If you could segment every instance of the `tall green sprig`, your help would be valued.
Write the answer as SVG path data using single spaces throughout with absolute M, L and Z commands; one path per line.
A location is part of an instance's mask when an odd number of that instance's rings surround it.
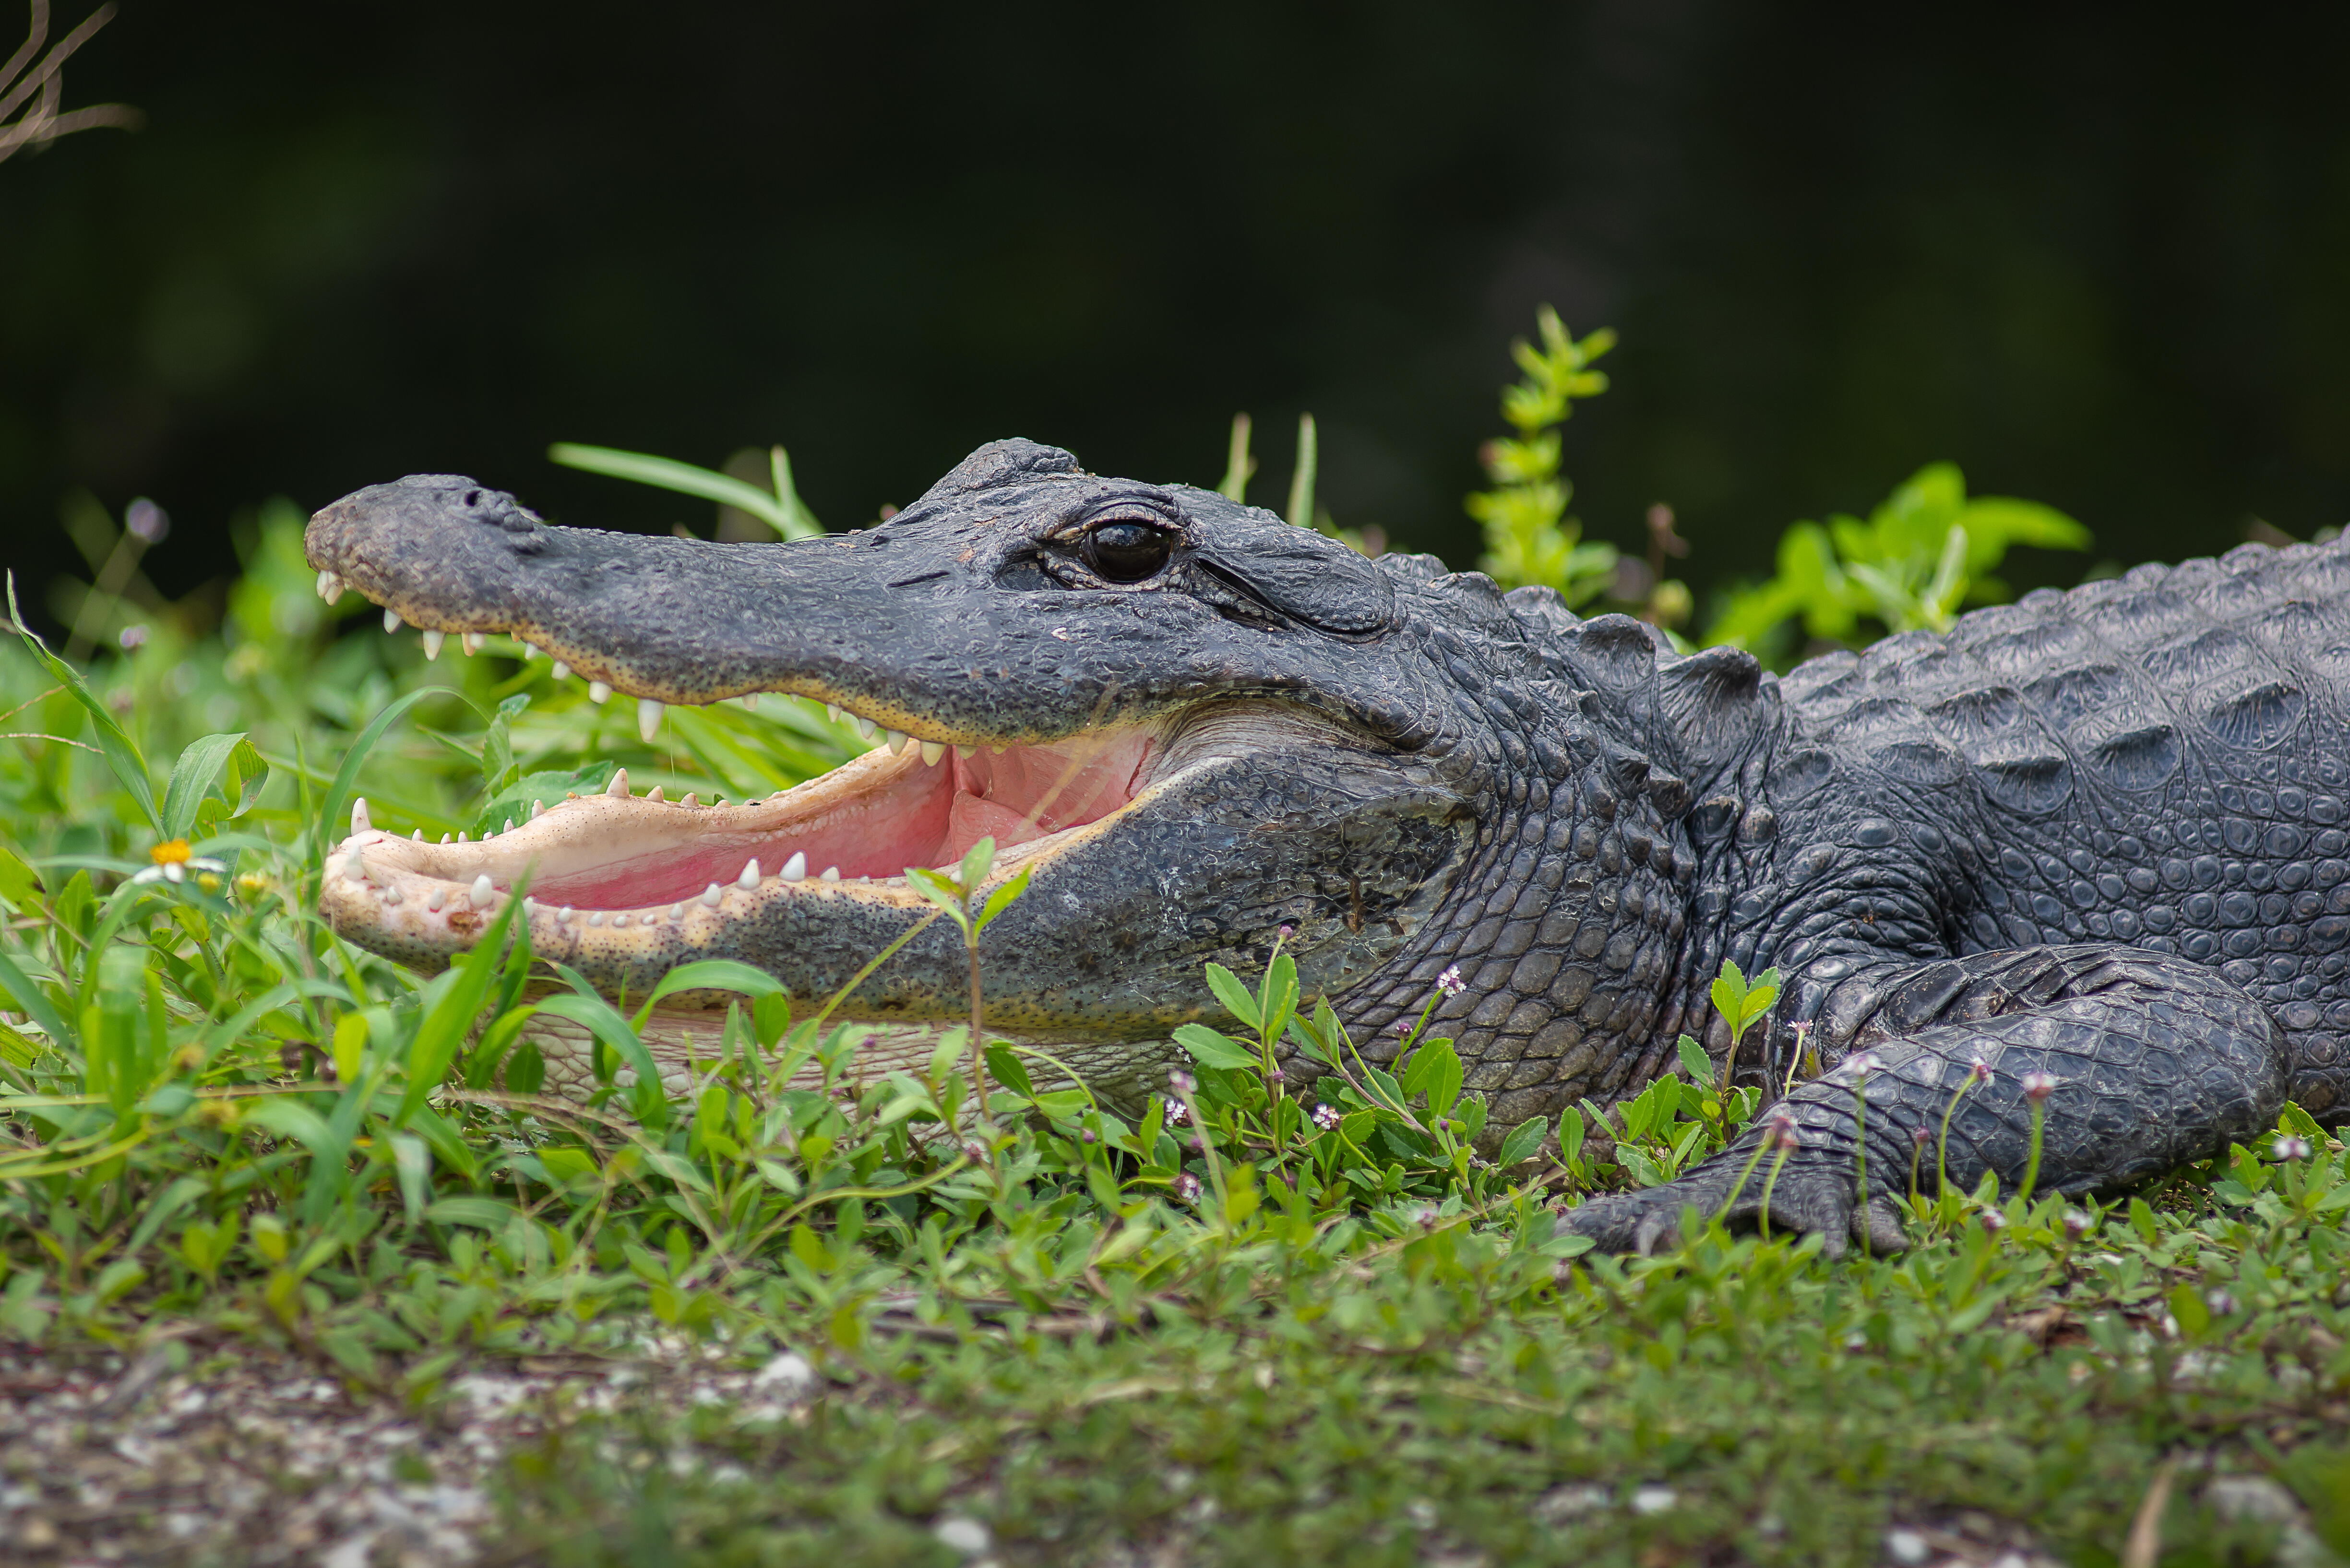
M 1596 396 L 1609 385 L 1606 374 L 1589 368 L 1616 344 L 1615 333 L 1604 327 L 1577 341 L 1569 334 L 1555 310 L 1546 305 L 1537 313 L 1541 347 L 1518 339 L 1512 349 L 1524 377 L 1503 391 L 1501 410 L 1515 433 L 1486 443 L 1480 455 L 1492 488 L 1468 496 L 1466 509 L 1483 527 L 1485 552 L 1480 566 L 1503 587 L 1545 586 L 1556 589 L 1572 604 L 1586 603 L 1612 582 L 1617 554 L 1610 544 L 1580 541 L 1580 524 L 1565 513 L 1573 488 L 1560 472 L 1561 445 L 1557 427 L 1571 416 L 1575 400 Z

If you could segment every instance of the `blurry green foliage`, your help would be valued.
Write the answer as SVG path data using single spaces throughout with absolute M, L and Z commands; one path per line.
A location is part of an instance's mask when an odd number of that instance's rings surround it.
M 1609 385 L 1606 374 L 1589 368 L 1615 345 L 1615 333 L 1604 328 L 1576 341 L 1547 305 L 1538 314 L 1541 347 L 1519 339 L 1512 349 L 1524 377 L 1503 390 L 1501 410 L 1516 434 L 1488 442 L 1479 454 L 1493 488 L 1469 495 L 1465 508 L 1482 525 L 1485 551 L 1479 566 L 1503 587 L 1544 586 L 1555 588 L 1573 605 L 1584 604 L 1610 587 L 1618 555 L 1611 544 L 1582 541 L 1579 521 L 1565 514 L 1573 486 L 1560 472 L 1561 442 L 1556 427 L 1571 416 L 1574 400 L 1596 396 Z
M 2071 517 L 2041 504 L 2008 497 L 1967 497 L 1962 473 L 1952 462 L 1935 462 L 1923 467 L 1863 519 L 1835 514 L 1825 526 L 1807 520 L 1794 524 L 1780 537 L 1774 576 L 1734 593 L 1702 640 L 1709 645 L 1727 643 L 1763 651 L 1794 621 L 1812 639 L 1850 642 L 1868 621 L 1890 632 L 1948 630 L 1964 605 L 1999 603 L 2010 597 L 2006 584 L 1991 575 L 2013 544 L 2078 551 L 2091 544 L 2090 532 Z

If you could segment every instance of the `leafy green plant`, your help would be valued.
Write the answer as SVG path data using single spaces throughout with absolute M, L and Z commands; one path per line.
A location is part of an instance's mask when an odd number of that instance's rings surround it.
M 1734 593 L 1705 635 L 1705 643 L 1766 649 L 1792 620 L 1810 638 L 1850 642 L 1872 621 L 1887 631 L 1947 630 L 1965 605 L 1997 603 L 2009 597 L 2006 586 L 1991 575 L 2013 545 L 2071 550 L 2085 549 L 2092 536 L 2079 523 L 2043 504 L 2008 497 L 1969 497 L 1958 466 L 1939 462 L 1920 469 L 1863 518 L 1835 514 L 1825 525 L 1807 521 L 1792 524 L 1779 539 L 1774 576 Z
M 1546 306 L 1538 313 L 1539 347 L 1520 339 L 1512 351 L 1524 376 L 1503 391 L 1502 412 L 1515 434 L 1488 442 L 1479 454 L 1493 488 L 1470 495 L 1466 509 L 1483 527 L 1485 550 L 1481 566 L 1503 587 L 1540 586 L 1555 588 L 1574 607 L 1606 593 L 1613 582 L 1618 553 L 1611 544 L 1582 541 L 1579 523 L 1566 514 L 1573 488 L 1561 472 L 1561 442 L 1557 427 L 1571 416 L 1575 400 L 1599 395 L 1608 386 L 1606 374 L 1590 367 L 1615 345 L 1615 333 L 1604 328 L 1577 340 L 1568 333 L 1555 310 Z

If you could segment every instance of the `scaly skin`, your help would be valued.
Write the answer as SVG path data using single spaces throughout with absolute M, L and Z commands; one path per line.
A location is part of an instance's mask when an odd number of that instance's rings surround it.
M 1151 1085 L 1173 1023 L 1218 1015 L 1200 965 L 1257 966 L 1285 923 L 1308 993 L 1324 992 L 1375 1060 L 1452 963 L 1469 983 L 1437 1009 L 1501 1129 L 1586 1097 L 1617 1097 L 1667 1068 L 1723 956 L 1787 975 L 1783 1001 L 1732 1070 L 1779 1079 L 1801 1026 L 1829 1070 L 1866 1044 L 1887 1064 L 1866 1082 L 1873 1196 L 1907 1187 L 1912 1127 L 1937 1125 L 1957 1076 L 1981 1053 L 1995 1075 L 1960 1103 L 1950 1175 L 2017 1179 L 2027 1156 L 2020 1075 L 2055 1073 L 2043 1188 L 2074 1192 L 2120 1186 L 2252 1134 L 2288 1093 L 2329 1121 L 2350 1112 L 2350 556 L 2336 548 L 2247 549 L 1967 616 L 1949 637 L 1905 636 L 1774 679 L 1731 649 L 1679 659 L 1626 617 L 1576 620 L 1556 597 L 1402 556 L 1373 562 L 1208 492 L 1095 478 L 1053 449 L 1004 441 L 981 451 L 882 528 L 795 545 L 721 545 L 556 529 L 468 480 L 429 476 L 356 493 L 313 520 L 310 561 L 418 626 L 517 633 L 625 693 L 678 702 L 771 690 L 825 699 L 939 743 L 1086 746 L 1108 734 L 1153 736 L 1133 805 L 1031 850 L 1036 882 L 985 943 L 990 1019 L 1030 1038 L 1087 1044 L 1084 1072 L 1128 1100 Z M 676 961 L 725 955 L 761 964 L 801 995 L 827 993 L 920 910 L 910 891 L 769 884 L 651 929 L 568 934 L 585 973 L 636 991 Z M 1851 1075 L 1831 1071 L 1788 1100 L 1804 1147 L 1772 1189 L 1774 1223 L 1898 1241 L 1853 1190 Z M 960 948 L 942 925 L 920 937 L 851 1000 L 856 1017 L 944 1023 L 963 1005 Z M 369 874 L 329 878 L 327 914 L 352 940 L 429 966 L 470 939 L 410 902 L 388 910 Z M 1586 1206 L 1567 1221 L 1617 1248 L 1648 1244 L 1682 1203 L 1720 1204 L 1751 1143 L 1664 1189 Z M 556 836 L 637 831 L 646 802 L 563 808 L 473 855 L 504 886 Z M 1139 519 L 1168 537 L 1167 565 L 1139 581 L 1114 583 L 1088 566 L 1089 531 Z M 466 879 L 473 861 L 362 834 L 351 846 L 406 874 Z

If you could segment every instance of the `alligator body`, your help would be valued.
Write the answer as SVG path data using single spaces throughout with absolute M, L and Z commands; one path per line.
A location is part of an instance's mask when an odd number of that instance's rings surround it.
M 1201 966 L 1261 964 L 1284 926 L 1307 993 L 1324 992 L 1376 1060 L 1449 967 L 1466 981 L 1436 1008 L 1501 1129 L 1590 1096 L 1606 1104 L 1669 1068 L 1684 1027 L 1722 1061 L 1731 1043 L 1705 997 L 1723 957 L 1785 976 L 1782 1000 L 1729 1070 L 1791 1090 L 1782 1121 L 1669 1186 L 1587 1205 L 1566 1221 L 1613 1246 L 1647 1245 L 1687 1202 L 1719 1206 L 1762 1136 L 1798 1141 L 1771 1193 L 1773 1222 L 1898 1245 L 1889 1196 L 1978 1058 L 1990 1077 L 1959 1102 L 1948 1153 L 1952 1181 L 2022 1174 L 2034 1075 L 2050 1075 L 2043 1188 L 2109 1190 L 2255 1136 L 2289 1096 L 2330 1123 L 2350 1106 L 2350 552 L 2254 547 L 1969 614 L 1948 636 L 1905 635 L 1773 678 L 1735 649 L 1677 657 L 1648 627 L 1404 555 L 1372 560 L 1207 491 L 1093 477 L 1057 450 L 1011 441 L 983 449 L 884 526 L 803 543 L 728 545 L 556 528 L 472 480 L 424 475 L 355 493 L 313 519 L 310 563 L 430 633 L 514 632 L 588 678 L 653 703 L 785 691 L 836 704 L 911 737 L 768 801 L 712 808 L 620 794 L 572 803 L 481 845 L 428 846 L 360 830 L 337 854 L 323 898 L 335 928 L 376 950 L 429 967 L 463 948 L 525 876 L 535 949 L 638 994 L 665 969 L 697 957 L 745 959 L 803 995 L 829 993 L 928 909 L 894 872 L 951 860 L 990 833 L 1035 879 L 983 946 L 990 1027 L 1066 1045 L 1087 1077 L 1128 1100 L 1154 1085 L 1174 1023 L 1219 1016 Z M 965 1005 L 960 939 L 940 922 L 855 992 L 850 1014 L 895 1026 L 951 1022 Z

